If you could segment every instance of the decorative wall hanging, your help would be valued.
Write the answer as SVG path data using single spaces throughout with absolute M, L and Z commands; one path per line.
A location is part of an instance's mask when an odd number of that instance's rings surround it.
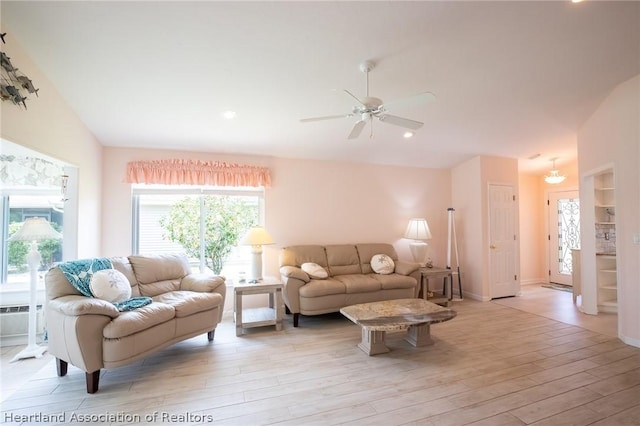
M 28 98 L 28 94 L 34 94 L 38 96 L 38 89 L 35 88 L 31 79 L 18 70 L 12 63 L 10 58 L 2 51 L 0 51 L 0 69 L 1 73 L 0 80 L 0 98 L 4 101 L 10 101 L 19 106 L 23 106 L 26 110 L 26 101 Z M 1 44 L 5 44 L 5 39 L 6 33 L 0 33 Z

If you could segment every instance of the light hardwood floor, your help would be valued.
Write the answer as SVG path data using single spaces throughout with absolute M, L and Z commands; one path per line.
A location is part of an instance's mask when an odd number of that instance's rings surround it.
M 368 357 L 356 346 L 360 338 L 360 328 L 338 314 L 319 317 L 301 317 L 300 327 L 293 329 L 291 317 L 286 317 L 284 331 L 276 332 L 272 327 L 252 329 L 243 337 L 236 337 L 233 321 L 226 319 L 218 328 L 214 342 L 208 345 L 206 335 L 185 341 L 133 365 L 103 372 L 98 394 L 85 394 L 84 373 L 70 365 L 67 377 L 57 378 L 52 356 L 7 363 L 20 348 L 2 348 L 2 422 L 10 424 L 8 415 L 57 414 L 68 425 L 75 415 L 112 415 L 115 419 L 95 419 L 98 423 L 115 425 L 135 423 L 117 416 L 151 416 L 160 413 L 154 424 L 203 424 L 210 420 L 219 425 L 467 425 L 603 425 L 640 424 L 640 349 L 623 344 L 616 336 L 616 315 L 585 316 L 577 311 L 569 294 L 536 286 L 523 286 L 523 296 L 483 303 L 465 299 L 453 305 L 459 316 L 450 321 L 432 326 L 433 347 L 413 348 L 402 339 L 403 333 L 390 334 L 386 339 L 391 353 Z

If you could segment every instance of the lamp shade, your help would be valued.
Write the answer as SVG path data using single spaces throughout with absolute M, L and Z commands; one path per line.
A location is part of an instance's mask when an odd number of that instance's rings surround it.
M 262 227 L 251 227 L 241 239 L 239 243 L 241 245 L 265 245 L 274 244 L 273 240 L 267 231 Z
M 39 217 L 27 218 L 21 228 L 10 237 L 7 241 L 37 241 L 53 239 L 61 239 L 62 235 L 51 227 L 50 223 L 43 218 Z
M 432 237 L 427 221 L 423 218 L 411 218 L 404 234 L 404 238 L 416 240 L 424 240 L 431 239 Z

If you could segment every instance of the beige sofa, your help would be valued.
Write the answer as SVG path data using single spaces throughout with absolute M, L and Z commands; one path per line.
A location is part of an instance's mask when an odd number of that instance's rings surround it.
M 46 293 L 45 315 L 48 338 L 48 351 L 56 357 L 59 377 L 66 375 L 68 362 L 86 372 L 87 393 L 95 393 L 98 389 L 100 369 L 126 365 L 177 342 L 207 332 L 209 342 L 213 340 L 215 329 L 222 317 L 226 289 L 224 277 L 192 273 L 186 256 L 170 255 L 138 256 L 110 258 L 113 268 L 123 273 L 131 285 L 132 297 L 147 296 L 152 298 L 151 304 L 122 313 L 109 301 L 83 296 L 67 279 L 59 267 L 50 268 L 45 277 Z
M 284 284 L 284 298 L 288 313 L 293 313 L 294 327 L 299 326 L 299 315 L 316 315 L 340 311 L 341 307 L 362 303 L 386 300 L 418 297 L 420 275 L 418 263 L 400 261 L 392 244 L 344 244 L 342 245 L 302 245 L 287 247 L 281 250 L 279 260 L 281 276 Z M 378 254 L 385 254 L 393 259 L 395 267 L 392 274 L 378 274 L 373 271 L 371 265 L 372 257 Z M 328 279 L 315 279 L 300 268 L 305 263 L 316 263 L 327 271 Z

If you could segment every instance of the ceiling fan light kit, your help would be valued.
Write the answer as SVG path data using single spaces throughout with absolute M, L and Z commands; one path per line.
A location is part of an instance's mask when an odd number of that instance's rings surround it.
M 387 111 L 390 109 L 423 104 L 435 100 L 435 96 L 429 92 L 424 92 L 408 98 L 385 104 L 382 99 L 369 96 L 369 85 L 368 74 L 374 67 L 374 63 L 370 61 L 366 61 L 360 64 L 359 68 L 366 76 L 366 97 L 359 98 L 349 91 L 345 89 L 342 91 L 358 102 L 350 114 L 336 115 L 307 118 L 299 120 L 302 122 L 308 122 L 321 121 L 349 117 L 359 117 L 348 136 L 348 139 L 357 139 L 368 122 L 372 125 L 374 117 L 382 122 L 394 125 L 415 131 L 423 126 L 422 122 L 388 114 Z M 410 132 L 406 132 L 404 138 L 414 136 L 412 131 L 410 136 L 405 136 Z M 369 137 L 373 137 L 373 132 L 372 130 Z

